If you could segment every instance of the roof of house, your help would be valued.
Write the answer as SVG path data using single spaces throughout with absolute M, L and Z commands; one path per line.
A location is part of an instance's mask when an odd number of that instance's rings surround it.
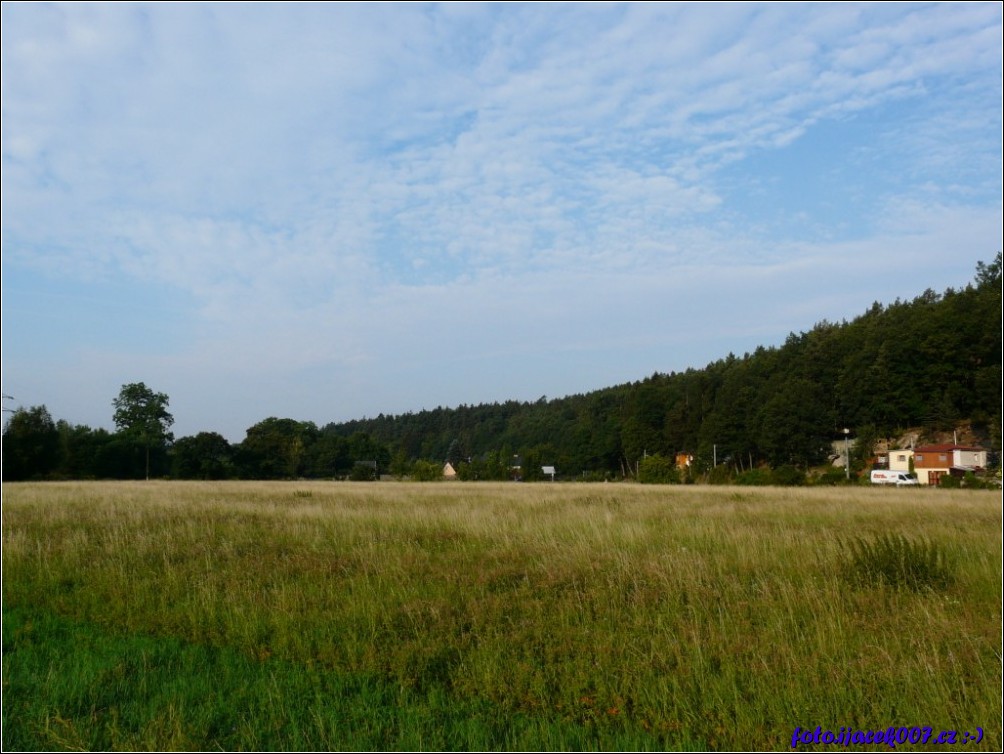
M 919 453 L 926 452 L 948 452 L 956 450 L 969 451 L 984 451 L 983 447 L 960 445 L 952 443 L 936 444 L 916 447 L 914 451 Z

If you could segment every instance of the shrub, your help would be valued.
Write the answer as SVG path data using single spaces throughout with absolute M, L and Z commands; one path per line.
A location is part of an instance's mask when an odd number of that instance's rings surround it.
M 917 590 L 947 586 L 952 580 L 950 559 L 944 548 L 931 541 L 915 542 L 902 535 L 884 534 L 869 542 L 859 538 L 844 545 L 847 552 L 846 575 L 851 582 L 859 586 L 884 586 Z
M 374 481 L 376 478 L 376 468 L 365 463 L 356 462 L 349 474 L 350 481 Z
M 846 470 L 835 468 L 828 469 L 816 479 L 815 483 L 819 485 L 828 486 L 836 486 L 848 483 Z
M 785 465 L 773 470 L 772 475 L 772 483 L 781 486 L 803 486 L 806 482 L 806 477 L 805 472 L 795 466 Z
M 680 476 L 673 460 L 657 454 L 648 456 L 639 462 L 638 469 L 638 481 L 644 484 L 668 484 L 680 482 Z
M 705 478 L 709 484 L 736 484 L 736 475 L 734 469 L 729 465 L 724 463 L 710 469 Z
M 411 471 L 411 478 L 415 481 L 437 481 L 443 479 L 443 469 L 441 465 L 425 460 L 416 460 L 412 466 Z
M 745 471 L 739 474 L 736 479 L 736 483 L 740 485 L 751 486 L 770 486 L 773 482 L 772 475 L 770 469 L 756 468 Z
M 979 490 L 986 489 L 999 489 L 999 484 L 995 478 L 983 476 L 978 476 L 972 472 L 966 472 L 961 484 L 962 488 Z

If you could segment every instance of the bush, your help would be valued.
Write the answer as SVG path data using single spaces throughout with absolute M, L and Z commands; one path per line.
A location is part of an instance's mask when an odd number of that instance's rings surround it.
M 680 482 L 680 476 L 673 460 L 657 454 L 646 457 L 638 463 L 638 479 L 641 484 L 674 484 Z
M 736 479 L 736 483 L 740 485 L 751 486 L 770 486 L 773 482 L 771 471 L 767 469 L 758 468 L 745 471 L 739 474 Z
M 794 466 L 786 465 L 773 470 L 771 475 L 773 483 L 780 486 L 803 486 L 806 482 L 806 475 L 804 471 Z
M 960 483 L 963 488 L 980 490 L 985 489 L 999 489 L 1000 486 L 997 480 L 992 477 L 982 476 L 978 476 L 972 472 L 967 472 Z
M 814 480 L 817 485 L 830 486 L 836 486 L 848 483 L 846 472 L 845 470 L 836 468 L 830 468 Z
M 848 559 L 845 567 L 847 579 L 857 586 L 887 586 L 895 589 L 902 588 L 917 590 L 947 586 L 952 580 L 950 559 L 944 549 L 933 542 L 928 541 L 914 542 L 902 535 L 891 535 L 885 534 L 869 542 L 859 538 L 844 546 Z
M 443 467 L 433 462 L 422 460 L 417 460 L 412 464 L 411 477 L 414 481 L 435 481 L 443 479 Z
M 736 476 L 734 470 L 730 465 L 724 464 L 720 464 L 709 471 L 707 475 L 707 481 L 711 484 L 732 484 L 736 483 Z
M 376 477 L 376 470 L 373 466 L 363 463 L 357 462 L 350 471 L 349 478 L 350 481 L 375 481 Z

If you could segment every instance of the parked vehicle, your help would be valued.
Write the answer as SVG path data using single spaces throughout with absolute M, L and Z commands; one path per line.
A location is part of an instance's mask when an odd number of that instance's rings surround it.
M 903 486 L 918 485 L 920 481 L 913 475 L 902 471 L 874 470 L 871 473 L 870 480 L 872 484 L 881 484 L 886 485 L 893 484 L 897 486 Z

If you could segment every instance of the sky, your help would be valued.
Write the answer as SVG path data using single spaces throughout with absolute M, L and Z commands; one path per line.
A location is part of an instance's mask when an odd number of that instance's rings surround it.
M 971 283 L 978 262 L 994 259 L 1002 240 L 1002 7 L 1000 3 L 578 4 L 21 3 L 2 4 L 2 378 L 5 409 L 45 405 L 55 419 L 112 430 L 113 401 L 124 384 L 140 382 L 169 397 L 176 438 L 211 430 L 236 443 L 253 424 L 273 416 L 319 424 L 460 405 L 562 397 L 690 368 L 773 345 L 820 322 L 851 320 L 872 306 Z

